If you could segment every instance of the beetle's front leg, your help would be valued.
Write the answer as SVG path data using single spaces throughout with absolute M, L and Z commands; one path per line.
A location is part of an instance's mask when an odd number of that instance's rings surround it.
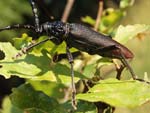
M 75 99 L 76 93 L 75 83 L 74 80 L 74 76 L 73 63 L 73 57 L 69 49 L 69 46 L 67 46 L 66 49 L 66 53 L 71 67 L 71 80 L 72 94 L 72 105 L 74 109 L 77 109 L 76 104 L 77 104 L 76 101 L 76 97 Z

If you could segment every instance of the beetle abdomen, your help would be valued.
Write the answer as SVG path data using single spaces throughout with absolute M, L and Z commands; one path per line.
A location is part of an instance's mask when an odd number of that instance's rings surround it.
M 88 27 L 78 24 L 72 23 L 74 24 L 70 24 L 70 31 L 69 35 L 67 39 L 68 45 L 70 42 L 72 46 L 78 49 L 89 53 L 90 54 L 98 54 L 105 57 L 117 58 L 121 58 L 121 54 L 123 54 L 125 58 L 133 58 L 133 54 L 128 48 L 112 39 L 111 38 L 111 37 L 104 35 L 95 31 Z M 107 49 L 108 48 L 110 49 Z M 103 51 L 104 50 L 106 51 Z

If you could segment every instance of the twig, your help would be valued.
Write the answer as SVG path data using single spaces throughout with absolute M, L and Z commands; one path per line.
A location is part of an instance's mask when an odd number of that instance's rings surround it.
M 67 21 L 72 8 L 73 4 L 74 4 L 74 0 L 68 0 L 64 11 L 63 14 L 61 21 L 66 22 Z
M 124 70 L 125 67 L 122 65 L 121 64 L 120 68 L 116 68 L 117 72 L 116 78 L 119 80 L 121 79 L 121 75 L 123 70 Z
M 113 59 L 113 62 L 115 66 L 117 73 L 116 79 L 117 78 L 119 81 L 121 78 L 121 74 L 123 70 L 125 67 L 121 65 L 122 66 L 119 65 L 115 59 Z
M 99 0 L 99 7 L 96 20 L 96 25 L 95 23 L 94 30 L 97 31 L 98 29 L 98 27 L 100 23 L 103 10 L 103 0 Z

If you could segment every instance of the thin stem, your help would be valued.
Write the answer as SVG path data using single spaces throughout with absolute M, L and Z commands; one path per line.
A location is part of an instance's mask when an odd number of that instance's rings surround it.
M 100 23 L 103 10 L 103 0 L 99 0 L 99 7 L 96 20 L 96 25 L 95 23 L 94 30 L 97 31 L 98 29 L 98 27 Z
M 117 73 L 116 79 L 117 78 L 119 81 L 121 78 L 121 74 L 123 70 L 125 67 L 121 65 L 118 64 L 115 58 L 114 60 L 113 58 L 113 62 L 115 66 Z
M 63 14 L 61 21 L 63 22 L 67 22 L 69 15 L 71 11 L 72 7 L 74 3 L 74 0 L 68 0 Z

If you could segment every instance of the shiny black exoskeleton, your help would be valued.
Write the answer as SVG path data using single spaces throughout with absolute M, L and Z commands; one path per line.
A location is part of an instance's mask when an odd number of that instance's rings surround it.
M 95 31 L 90 28 L 80 24 L 72 23 L 64 23 L 60 21 L 56 21 L 51 23 L 50 22 L 46 22 L 46 23 L 41 25 L 42 27 L 42 32 L 45 32 L 47 35 L 52 36 L 50 35 L 55 36 L 55 38 L 51 40 L 56 44 L 59 44 L 63 42 L 61 41 L 66 41 L 67 45 L 70 47 L 74 47 L 82 51 L 88 52 L 90 54 L 98 54 L 105 57 L 116 58 L 121 58 L 121 54 L 123 54 L 125 58 L 133 58 L 133 55 L 131 51 L 127 48 L 121 44 L 111 39 L 111 37 L 104 35 Z

